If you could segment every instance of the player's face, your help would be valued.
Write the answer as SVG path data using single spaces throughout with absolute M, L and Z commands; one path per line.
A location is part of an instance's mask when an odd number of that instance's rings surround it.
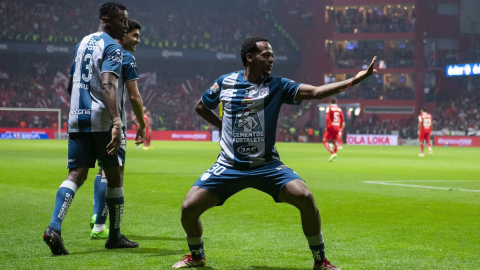
M 258 50 L 254 55 L 251 65 L 253 68 L 261 72 L 265 75 L 270 75 L 273 67 L 274 57 L 273 51 L 271 46 L 268 42 L 264 41 L 261 41 L 256 43 L 258 48 Z
M 109 15 L 109 19 L 108 23 L 111 31 L 112 38 L 122 40 L 126 34 L 128 30 L 128 12 L 125 10 L 120 10 L 118 14 L 110 16 Z
M 134 29 L 134 30 L 126 34 L 124 38 L 123 39 L 123 45 L 126 50 L 130 52 L 135 52 L 136 48 L 136 47 L 140 42 L 140 34 L 139 29 Z

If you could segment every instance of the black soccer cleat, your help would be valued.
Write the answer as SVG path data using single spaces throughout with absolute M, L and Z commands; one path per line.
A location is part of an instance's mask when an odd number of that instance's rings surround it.
M 60 233 L 55 230 L 50 226 L 48 226 L 44 233 L 43 239 L 46 244 L 48 245 L 53 255 L 69 255 L 69 253 L 66 249 L 63 244 L 63 240 L 61 237 Z
M 121 238 L 112 241 L 110 238 L 108 238 L 105 244 L 105 248 L 108 249 L 114 249 L 131 248 L 135 248 L 139 246 L 140 245 L 136 242 L 131 241 L 127 239 L 123 234 L 121 237 Z

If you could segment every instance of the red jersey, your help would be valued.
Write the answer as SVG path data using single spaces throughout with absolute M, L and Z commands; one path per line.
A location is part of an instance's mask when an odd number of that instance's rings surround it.
M 421 133 L 430 133 L 432 129 L 432 116 L 429 114 L 425 112 L 422 112 L 418 117 L 419 123 L 421 123 Z
M 144 121 L 147 129 L 151 129 L 150 125 L 150 121 L 147 115 L 144 114 Z
M 327 109 L 326 122 L 326 128 L 329 129 L 341 129 L 343 125 L 344 119 L 343 113 L 341 108 L 335 104 L 331 104 Z

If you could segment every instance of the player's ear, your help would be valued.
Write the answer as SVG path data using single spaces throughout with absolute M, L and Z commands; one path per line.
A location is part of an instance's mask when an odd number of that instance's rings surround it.
M 248 54 L 247 52 L 246 57 L 247 62 L 252 62 L 255 57 L 253 54 L 249 53 Z

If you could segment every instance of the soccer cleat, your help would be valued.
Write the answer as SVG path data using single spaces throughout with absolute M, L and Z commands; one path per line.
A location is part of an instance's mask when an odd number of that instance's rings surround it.
M 433 150 L 429 149 L 429 155 L 433 155 Z
M 44 233 L 43 239 L 44 241 L 49 247 L 53 255 L 69 255 L 69 253 L 66 249 L 63 244 L 63 239 L 62 239 L 60 234 L 55 231 L 51 226 L 48 226 Z
M 315 263 L 313 267 L 313 270 L 342 270 L 334 266 L 326 259 L 326 258 L 321 261 Z
M 421 153 L 417 156 L 421 157 L 424 157 L 424 153 Z
M 204 267 L 206 264 L 206 260 L 205 258 L 199 259 L 194 259 L 193 260 L 192 255 L 185 255 L 183 260 L 180 261 L 173 265 L 172 268 L 173 269 L 187 268 Z
M 114 249 L 131 248 L 135 248 L 139 246 L 140 245 L 136 242 L 131 241 L 127 239 L 123 234 L 119 239 L 114 242 L 109 238 L 107 240 L 105 244 L 105 248 L 108 249 Z
M 106 227 L 105 229 L 99 232 L 95 231 L 92 229 L 90 234 L 90 238 L 93 240 L 98 239 L 108 239 L 109 231 L 108 227 L 107 229 Z
M 96 219 L 97 214 L 96 216 L 96 214 L 92 216 L 91 219 L 90 224 L 90 228 L 93 229 Z
M 335 161 L 336 157 L 337 157 L 337 153 L 334 153 L 333 155 L 332 153 L 329 159 L 329 162 Z

